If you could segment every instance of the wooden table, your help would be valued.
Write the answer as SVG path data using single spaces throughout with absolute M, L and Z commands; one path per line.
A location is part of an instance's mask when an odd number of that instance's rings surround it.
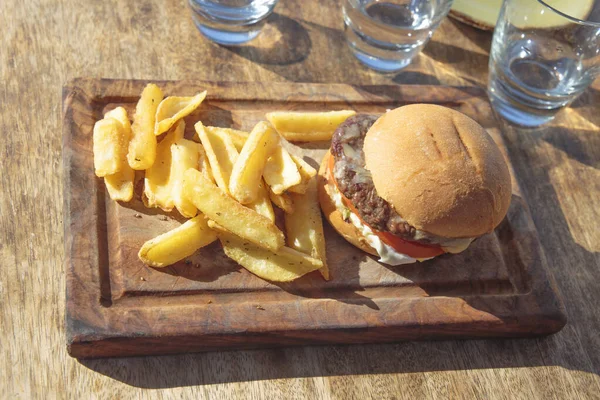
M 376 345 L 313 347 L 78 362 L 67 355 L 64 334 L 65 284 L 63 266 L 63 174 L 61 158 L 61 86 L 76 76 L 120 78 L 256 81 L 338 82 L 368 84 L 432 84 L 485 86 L 491 35 L 446 19 L 417 61 L 402 73 L 387 76 L 369 71 L 354 60 L 344 42 L 339 1 L 281 1 L 261 37 L 246 47 L 224 48 L 204 40 L 194 27 L 184 1 L 59 1 L 7 0 L 0 11 L 0 128 L 0 231 L 0 398 L 288 398 L 487 398 L 600 398 L 600 315 L 598 304 L 600 297 L 600 147 L 599 116 L 594 109 L 600 98 L 598 90 L 590 89 L 548 127 L 530 131 L 505 128 L 511 158 L 528 202 L 553 274 L 562 293 L 570 323 L 557 335 L 538 339 L 429 342 Z

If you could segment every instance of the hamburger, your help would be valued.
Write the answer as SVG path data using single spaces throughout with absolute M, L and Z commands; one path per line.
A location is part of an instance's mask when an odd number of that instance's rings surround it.
M 378 118 L 372 115 L 358 114 L 349 118 L 337 128 L 333 136 L 330 150 L 324 158 L 319 173 L 319 200 L 325 216 L 338 233 L 355 246 L 379 258 L 380 262 L 396 265 L 426 260 L 447 253 L 458 253 L 463 251 L 477 238 L 492 231 L 506 215 L 512 195 L 510 172 L 501 152 L 483 127 L 462 113 L 442 106 L 423 104 L 412 104 L 389 111 Z

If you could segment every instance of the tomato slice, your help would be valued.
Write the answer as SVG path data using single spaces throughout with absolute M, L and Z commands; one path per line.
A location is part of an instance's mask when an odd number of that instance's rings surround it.
M 358 211 L 353 205 L 349 199 L 347 199 L 339 189 L 333 175 L 334 157 L 330 154 L 329 167 L 329 174 L 331 180 L 340 193 L 343 203 L 360 219 L 362 223 L 368 226 L 382 241 L 396 250 L 396 251 L 414 258 L 428 258 L 437 256 L 443 254 L 444 250 L 438 245 L 427 245 L 412 241 L 408 241 L 390 233 L 376 230 L 362 220 Z

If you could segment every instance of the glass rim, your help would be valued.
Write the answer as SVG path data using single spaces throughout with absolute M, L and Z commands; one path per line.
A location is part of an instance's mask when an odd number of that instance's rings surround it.
M 600 27 L 600 22 L 588 21 L 582 20 L 580 19 L 567 14 L 564 12 L 557 9 L 546 2 L 548 0 L 537 0 L 539 3 L 548 8 L 554 12 L 567 19 L 574 23 L 581 25 L 585 25 L 589 26 Z

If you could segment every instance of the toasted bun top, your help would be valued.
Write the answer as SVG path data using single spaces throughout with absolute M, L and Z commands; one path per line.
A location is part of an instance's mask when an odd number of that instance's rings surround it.
M 368 132 L 364 144 L 366 166 L 371 172 L 377 193 L 394 207 L 397 213 L 415 228 L 437 235 L 451 238 L 479 236 L 493 230 L 505 216 L 510 203 L 512 191 L 510 174 L 506 163 L 498 147 L 484 129 L 476 122 L 462 113 L 442 106 L 423 104 L 414 104 L 401 107 L 388 112 L 378 119 Z

